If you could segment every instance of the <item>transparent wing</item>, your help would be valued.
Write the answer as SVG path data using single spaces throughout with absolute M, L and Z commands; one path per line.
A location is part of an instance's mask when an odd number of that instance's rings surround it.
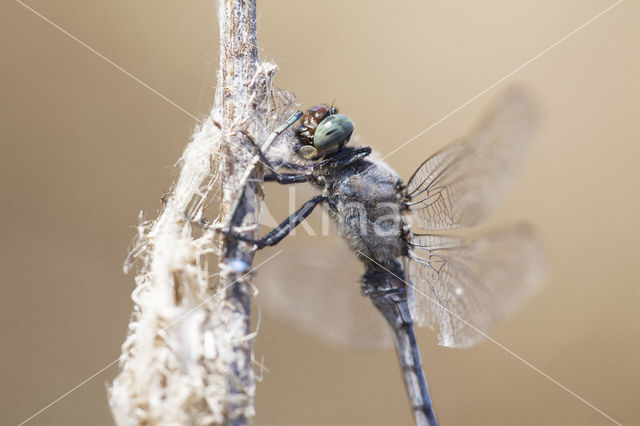
M 363 273 L 363 265 L 339 238 L 316 238 L 315 245 L 296 245 L 294 249 L 285 249 L 285 253 L 272 259 L 261 267 L 255 280 L 260 292 L 258 299 L 266 312 L 326 342 L 345 346 L 367 348 L 386 348 L 393 345 L 389 326 L 368 298 L 360 293 L 360 278 Z
M 520 164 L 527 146 L 535 130 L 536 115 L 533 103 L 525 93 L 518 89 L 512 88 L 505 93 L 468 137 L 450 144 L 425 161 L 409 180 L 407 187 L 410 198 L 409 207 L 423 229 L 437 230 L 476 225 L 492 213 L 508 188 L 512 177 Z
M 418 325 L 429 327 L 435 331 L 438 324 L 438 340 L 440 345 L 451 347 L 466 347 L 475 344 L 484 337 L 478 330 L 486 334 L 497 321 L 513 309 L 540 284 L 544 276 L 544 265 L 542 251 L 532 231 L 525 225 L 518 225 L 487 233 L 477 238 L 467 240 L 455 237 L 432 235 L 414 235 L 410 245 L 407 267 L 407 274 L 414 288 L 413 316 Z

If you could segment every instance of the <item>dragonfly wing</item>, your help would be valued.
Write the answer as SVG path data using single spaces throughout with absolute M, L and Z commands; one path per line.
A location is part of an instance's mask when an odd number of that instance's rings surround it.
M 513 309 L 541 283 L 544 271 L 542 251 L 532 231 L 525 225 L 518 225 L 490 232 L 473 239 L 434 235 L 414 235 L 411 241 L 407 263 L 407 274 L 413 287 L 413 318 L 420 326 L 427 326 L 435 331 L 437 326 L 439 344 L 448 347 L 467 347 L 479 342 L 497 321 Z
M 260 293 L 258 299 L 266 312 L 326 342 L 343 346 L 366 348 L 387 348 L 393 345 L 392 335 L 389 326 L 368 298 L 362 295 L 360 289 L 360 277 L 364 271 L 361 263 L 340 239 L 317 239 L 330 241 L 318 242 L 317 247 L 308 245 L 298 246 L 288 255 L 277 256 L 262 266 L 256 279 Z
M 520 164 L 536 126 L 536 116 L 534 104 L 527 95 L 518 89 L 511 89 L 505 93 L 468 137 L 450 144 L 426 160 L 408 181 L 407 187 L 410 200 L 408 204 L 422 228 L 429 230 L 437 230 L 476 225 L 492 213 L 508 188 L 512 177 Z

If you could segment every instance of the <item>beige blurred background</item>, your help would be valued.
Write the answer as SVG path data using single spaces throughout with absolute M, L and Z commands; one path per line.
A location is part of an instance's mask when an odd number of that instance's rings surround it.
M 119 357 L 132 304 L 133 277 L 121 273 L 140 209 L 148 217 L 156 217 L 161 195 L 177 176 L 173 166 L 195 127 L 192 119 L 14 1 L 0 3 L 0 113 L 2 195 L 0 261 L 0 424 L 18 424 Z M 639 2 L 623 2 L 386 160 L 406 179 L 425 157 L 465 132 L 506 85 L 520 82 L 537 97 L 545 122 L 513 191 L 491 223 L 530 220 L 543 235 L 551 261 L 551 274 L 546 286 L 492 334 L 498 341 L 618 421 L 639 424 L 638 399 L 640 392 L 640 268 L 638 258 L 640 195 L 640 129 Z M 262 57 L 279 63 L 278 85 L 294 92 L 302 105 L 333 101 L 354 120 L 360 140 L 385 155 L 613 4 L 603 0 L 522 1 L 380 2 L 354 1 L 299 2 L 289 1 L 259 2 L 259 38 Z M 256 424 L 412 424 L 394 350 L 362 350 L 326 343 L 264 307 L 256 353 L 269 370 L 257 387 Z M 203 118 L 211 106 L 217 59 L 218 34 L 214 1 L 28 1 L 29 5 L 193 114 Z M 607 424 L 611 421 L 491 342 L 464 351 L 438 347 L 433 332 L 419 330 L 423 363 L 442 424 Z M 106 399 L 106 385 L 118 371 L 113 365 L 28 422 L 32 425 L 112 425 Z M 320 280 L 332 280 L 337 272 L 353 290 L 358 284 L 353 262 L 334 262 L 330 255 L 302 264 L 297 256 L 307 244 L 332 246 L 331 237 L 311 239 L 302 231 L 283 243 L 282 274 L 303 268 Z M 267 188 L 270 210 L 279 220 L 287 214 L 287 188 Z M 256 286 L 269 285 L 256 275 Z

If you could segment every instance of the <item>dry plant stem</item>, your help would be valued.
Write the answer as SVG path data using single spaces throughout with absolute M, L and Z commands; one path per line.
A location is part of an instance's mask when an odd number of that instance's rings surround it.
M 203 208 L 213 192 L 220 193 L 221 205 L 220 214 L 224 222 L 243 229 L 255 229 L 259 207 L 257 171 L 252 171 L 247 185 L 242 189 L 243 176 L 254 161 L 242 131 L 260 138 L 267 134 L 270 123 L 274 120 L 272 79 L 276 66 L 258 62 L 256 38 L 256 0 L 220 0 L 218 17 L 220 28 L 220 66 L 214 108 L 183 153 L 179 178 L 159 218 L 139 224 L 139 238 L 124 269 L 137 259 L 141 264 L 136 279 L 136 288 L 132 295 L 135 306 L 120 361 L 121 371 L 110 388 L 109 401 L 117 425 L 176 425 L 247 424 L 254 413 L 255 380 L 252 368 L 252 336 L 250 332 L 250 304 L 253 291 L 249 269 L 253 259 L 251 246 L 213 233 L 212 229 L 205 229 L 196 237 L 186 216 L 201 217 Z M 212 282 L 207 259 L 212 253 L 219 256 L 219 281 Z M 234 206 L 238 206 L 232 218 L 228 217 Z
M 216 96 L 216 103 L 221 114 L 220 121 L 225 138 L 220 147 L 220 175 L 227 177 L 222 182 L 221 217 L 233 216 L 228 219 L 231 225 L 242 227 L 256 225 L 258 200 L 253 186 L 244 187 L 241 178 L 249 164 L 247 156 L 237 154 L 246 153 L 244 134 L 233 131 L 245 126 L 253 135 L 257 131 L 259 118 L 257 104 L 260 100 L 252 98 L 258 63 L 256 17 L 256 0 L 219 0 L 220 50 L 220 71 Z M 251 278 L 246 272 L 229 266 L 231 262 L 240 261 L 246 265 L 252 265 L 253 253 L 247 244 L 221 236 L 221 273 L 219 283 L 225 290 L 225 299 L 229 302 L 223 306 L 225 318 L 236 335 L 236 342 L 234 346 L 234 357 L 230 360 L 229 368 L 235 380 L 230 383 L 229 392 L 233 402 L 229 408 L 233 414 L 230 419 L 230 424 L 246 424 L 248 419 L 253 413 L 253 400 L 255 389 L 255 380 L 251 366 L 251 341 L 245 338 L 250 332 Z M 247 410 L 246 405 L 250 405 L 252 410 Z

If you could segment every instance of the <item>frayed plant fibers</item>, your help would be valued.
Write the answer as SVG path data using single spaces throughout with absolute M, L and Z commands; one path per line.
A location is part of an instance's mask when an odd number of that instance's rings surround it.
M 194 133 L 179 162 L 179 177 L 156 220 L 140 221 L 137 240 L 125 265 L 125 272 L 137 265 L 136 287 L 132 295 L 134 309 L 120 359 L 120 372 L 109 389 L 109 403 L 117 425 L 188 425 L 243 424 L 254 415 L 255 378 L 250 363 L 254 336 L 248 332 L 246 313 L 239 312 L 228 288 L 232 282 L 242 281 L 250 296 L 256 293 L 250 282 L 249 260 L 246 271 L 238 271 L 219 247 L 223 239 L 209 228 L 199 230 L 188 218 L 201 219 L 204 208 L 216 198 L 222 202 L 220 210 L 224 215 L 230 201 L 240 195 L 239 177 L 243 164 L 249 164 L 254 155 L 237 135 L 246 130 L 260 144 L 289 112 L 293 102 L 287 93 L 274 91 L 272 81 L 276 67 L 268 63 L 257 63 L 247 67 L 254 75 L 246 75 L 240 88 L 218 85 L 211 114 Z M 245 198 L 253 206 L 243 220 L 256 229 L 262 183 L 253 179 L 245 189 Z M 248 34 L 224 35 L 222 31 L 232 31 L 222 22 L 227 18 L 224 1 L 220 5 L 221 43 L 221 69 L 218 80 L 223 80 L 228 52 L 224 47 L 230 37 L 246 38 Z M 225 112 L 229 94 L 234 97 L 235 112 L 231 118 Z M 219 256 L 220 265 L 211 265 L 214 256 Z M 225 222 L 229 218 L 223 217 L 215 222 Z M 290 133 L 282 136 L 284 140 L 292 137 Z

